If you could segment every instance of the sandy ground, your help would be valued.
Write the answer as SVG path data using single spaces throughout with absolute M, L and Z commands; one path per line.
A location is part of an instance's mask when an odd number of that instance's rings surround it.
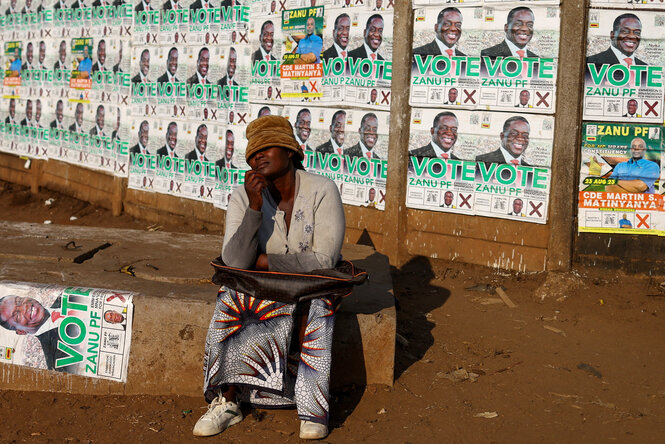
M 662 442 L 665 429 L 665 322 L 665 288 L 661 288 L 662 277 L 634 276 L 611 270 L 578 267 L 570 274 L 519 274 L 443 261 L 430 262 L 417 258 L 392 272 L 398 304 L 398 340 L 394 386 L 345 387 L 333 391 L 331 431 L 327 443 L 365 442 L 410 443 L 453 442 Z M 76 443 L 163 442 L 214 442 L 245 443 L 298 441 L 298 421 L 294 411 L 245 411 L 247 419 L 215 438 L 193 438 L 190 429 L 205 408 L 201 398 L 171 397 L 97 397 L 51 393 L 0 391 L 0 409 L 4 414 L 0 442 L 71 442 Z M 114 219 L 107 211 L 46 190 L 33 197 L 25 188 L 0 182 L 0 218 L 6 220 L 143 229 L 151 224 L 124 216 Z M 210 233 L 202 226 L 162 226 L 164 230 Z M 500 286 L 515 307 L 509 307 L 494 290 Z M 44 205 L 49 197 L 55 199 L 51 205 Z

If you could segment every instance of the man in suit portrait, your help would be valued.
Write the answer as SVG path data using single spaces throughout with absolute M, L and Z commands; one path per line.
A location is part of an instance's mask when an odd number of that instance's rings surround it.
M 23 120 L 21 120 L 20 125 L 23 126 L 28 127 L 32 127 L 34 126 L 33 117 L 33 101 L 29 99 L 26 102 L 25 116 Z
M 378 90 L 375 88 L 373 88 L 370 93 L 370 98 L 367 104 L 374 105 L 379 104 L 377 103 L 378 95 Z
M 421 59 L 425 59 L 428 55 L 436 56 L 441 55 L 447 55 L 448 57 L 457 56 L 464 56 L 466 55 L 457 49 L 457 45 L 462 32 L 462 25 L 463 17 L 461 11 L 455 7 L 447 7 L 440 11 L 437 18 L 437 22 L 434 27 L 435 35 L 433 41 L 417 48 L 413 51 L 414 55 L 420 55 Z
M 414 156 L 420 158 L 442 158 L 446 160 L 451 159 L 457 160 L 460 159 L 451 152 L 457 140 L 458 120 L 455 114 L 449 111 L 445 111 L 436 115 L 433 121 L 433 125 L 430 130 L 431 136 L 431 140 L 427 145 L 414 149 L 409 152 L 409 156 Z
M 60 129 L 64 129 L 64 121 L 63 123 L 64 115 L 64 105 L 63 100 L 59 100 L 56 104 L 55 114 L 55 118 L 50 124 L 50 128 Z
M 59 47 L 59 56 L 57 60 L 54 65 L 54 71 L 61 70 L 65 70 L 69 68 L 66 63 L 67 47 L 66 40 L 61 40 Z
M 224 154 L 215 164 L 220 170 L 225 168 L 228 169 L 236 169 L 237 167 L 233 164 L 234 144 L 235 137 L 231 130 L 227 130 L 225 136 L 225 147 Z
M 206 84 L 210 83 L 207 77 L 210 55 L 208 47 L 204 47 L 199 50 L 197 61 L 197 69 L 195 73 L 187 80 L 187 85 L 196 84 Z
M 151 1 L 152 0 L 141 0 L 137 5 L 135 8 L 135 11 L 138 12 L 144 11 L 148 11 L 152 10 Z
M 97 50 L 97 61 L 92 67 L 92 72 L 94 73 L 100 71 L 108 71 L 105 65 L 106 57 L 106 43 L 104 39 L 100 39 L 98 43 Z
M 519 97 L 519 102 L 514 106 L 517 107 L 521 107 L 525 108 L 529 106 L 530 95 L 529 91 L 525 89 L 520 92 Z
M 162 10 L 180 9 L 181 7 L 177 0 L 166 0 L 162 5 Z
M 145 120 L 140 123 L 138 134 L 138 143 L 130 148 L 130 154 L 136 154 L 140 153 L 146 155 L 150 154 L 147 148 L 149 141 L 149 124 L 147 120 Z
M 132 78 L 132 84 L 145 83 L 149 82 L 148 76 L 150 67 L 150 52 L 148 47 L 141 52 L 139 64 L 139 73 Z
M 178 157 L 175 151 L 177 144 L 177 140 L 178 128 L 177 123 L 173 121 L 169 123 L 165 137 L 166 138 L 166 142 L 164 146 L 158 149 L 157 154 L 159 156 L 166 156 L 176 158 Z
M 530 166 L 529 164 L 523 161 L 523 155 L 528 147 L 529 141 L 530 125 L 526 118 L 519 116 L 514 116 L 509 118 L 505 121 L 500 135 L 501 147 L 494 151 L 484 154 L 479 155 L 475 158 L 477 162 L 483 162 L 487 164 L 494 163 Z
M 522 212 L 523 208 L 523 200 L 519 198 L 517 198 L 513 200 L 512 207 L 512 212 L 507 213 L 510 215 L 519 216 L 525 216 Z
M 330 139 L 315 149 L 316 153 L 329 154 L 334 154 L 342 155 L 344 151 L 345 130 L 346 112 L 343 110 L 338 110 L 333 114 L 329 128 L 330 132 Z
M 77 103 L 75 111 L 75 121 L 69 127 L 69 131 L 75 133 L 83 133 L 83 127 L 82 129 L 83 119 L 83 113 L 84 111 L 82 103 Z
M 599 71 L 604 64 L 615 65 L 620 64 L 628 68 L 635 65 L 647 65 L 647 63 L 634 55 L 639 46 L 641 41 L 641 35 L 642 25 L 638 16 L 632 13 L 624 13 L 615 18 L 610 36 L 610 47 L 606 50 L 597 54 L 587 57 L 586 62 L 586 73 L 588 78 L 589 74 L 589 64 L 595 65 L 596 71 Z M 614 74 L 616 80 L 622 80 L 622 75 L 617 70 Z
M 373 113 L 368 113 L 363 116 L 359 129 L 360 141 L 344 151 L 343 154 L 351 158 L 356 157 L 365 157 L 369 159 L 381 159 L 373 150 L 378 139 L 378 117 Z
M 354 59 L 361 58 L 369 58 L 372 60 L 384 60 L 384 58 L 377 52 L 382 42 L 382 35 L 384 27 L 384 22 L 383 17 L 379 14 L 374 14 L 368 18 L 363 34 L 364 40 L 362 45 L 355 49 L 349 52 L 349 57 Z
M 122 41 L 119 42 L 118 57 L 118 62 L 113 67 L 113 72 L 116 73 L 122 73 L 123 69 L 121 65 L 123 53 L 123 46 Z
M 5 13 L 5 15 L 10 15 L 19 13 L 19 12 L 16 7 L 17 5 L 17 0 L 10 0 L 9 5 Z
M 529 7 L 520 6 L 513 9 L 508 13 L 506 23 L 504 26 L 505 36 L 504 41 L 492 47 L 481 50 L 481 57 L 487 57 L 491 60 L 501 57 L 516 57 L 522 59 L 525 57 L 539 57 L 528 48 L 533 35 L 535 17 L 533 11 Z
M 453 192 L 447 190 L 444 194 L 444 201 L 440 206 L 440 207 L 445 208 L 454 208 L 454 196 Z
M 44 63 L 46 51 L 46 47 L 45 40 L 44 42 L 43 40 L 39 42 L 39 47 L 38 64 L 35 69 L 45 70 L 47 69 Z
M 306 108 L 303 108 L 298 112 L 294 126 L 294 134 L 297 142 L 300 147 L 303 151 L 311 151 L 310 147 L 307 143 L 309 137 L 311 133 L 311 122 L 312 118 L 310 110 Z
M 36 128 L 42 128 L 41 121 L 40 123 L 42 108 L 42 104 L 41 99 L 36 99 L 35 103 L 34 122 L 33 126 Z
M 176 76 L 178 65 L 178 50 L 176 47 L 172 47 L 168 53 L 165 73 L 157 79 L 157 83 L 178 83 L 179 81 Z
M 237 63 L 237 52 L 235 48 L 231 47 L 229 51 L 228 60 L 226 70 L 226 75 L 221 78 L 217 83 L 220 88 L 220 93 L 223 91 L 225 86 L 238 86 L 238 83 L 236 82 L 234 77 L 236 69 Z M 238 93 L 237 89 L 234 93 L 233 101 L 238 101 Z M 225 93 L 227 100 L 231 100 L 230 96 L 231 92 L 227 90 Z
M 65 317 L 59 312 L 62 302 L 60 297 L 47 309 L 38 301 L 33 298 L 8 295 L 0 299 L 0 326 L 20 336 L 29 335 L 36 337 L 40 342 L 46 363 L 46 369 L 64 372 L 74 372 L 74 366 L 67 366 L 55 368 L 57 358 L 64 357 L 64 353 L 57 348 L 61 319 Z M 65 326 L 69 337 L 78 337 L 81 331 L 73 331 L 79 328 L 74 322 Z M 69 296 L 71 302 L 75 301 L 76 296 Z
M 633 118 L 637 117 L 638 104 L 637 100 L 633 99 L 630 99 L 627 103 L 627 112 L 622 117 Z
M 105 109 L 103 105 L 98 105 L 96 110 L 95 121 L 95 125 L 90 131 L 90 135 L 95 136 L 101 137 L 105 137 L 106 135 L 104 131 L 105 115 Z
M 6 125 L 7 124 L 15 124 L 16 122 L 16 117 L 15 113 L 16 107 L 16 102 L 15 98 L 11 98 L 9 102 L 8 115 L 5 120 Z
M 335 18 L 334 27 L 332 33 L 333 41 L 332 45 L 322 53 L 322 59 L 326 61 L 332 58 L 346 58 L 348 53 L 347 48 L 349 41 L 349 34 L 351 21 L 349 15 L 345 13 L 342 13 Z
M 26 70 L 33 69 L 33 53 L 34 49 L 32 41 L 27 44 L 25 55 L 25 60 L 23 61 L 22 70 Z
M 458 89 L 453 87 L 448 90 L 448 101 L 443 103 L 446 105 L 454 105 L 458 104 L 457 100 L 458 96 Z
M 190 10 L 195 10 L 203 8 L 205 9 L 214 8 L 216 7 L 208 0 L 195 0 L 189 7 Z
M 259 36 L 260 47 L 252 54 L 252 66 L 256 61 L 263 60 L 276 60 L 271 52 L 273 47 L 274 39 L 274 25 L 272 21 L 268 20 L 262 24 Z
M 198 160 L 202 162 L 204 161 L 207 162 L 209 161 L 205 154 L 207 148 L 207 144 L 208 132 L 207 125 L 201 124 L 197 129 L 195 139 L 195 146 L 193 150 L 186 154 L 185 159 L 192 161 Z

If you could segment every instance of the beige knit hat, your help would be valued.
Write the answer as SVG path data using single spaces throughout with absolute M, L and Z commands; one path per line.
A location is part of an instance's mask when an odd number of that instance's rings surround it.
M 296 153 L 301 162 L 304 158 L 304 154 L 302 150 L 295 139 L 292 126 L 286 118 L 274 115 L 269 115 L 260 117 L 249 123 L 246 129 L 246 135 L 248 142 L 245 155 L 247 161 L 253 154 L 263 149 L 271 147 L 280 147 L 288 149 Z

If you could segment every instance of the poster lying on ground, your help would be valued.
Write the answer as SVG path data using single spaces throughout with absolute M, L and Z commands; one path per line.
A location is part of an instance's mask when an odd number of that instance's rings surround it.
M 603 123 L 584 123 L 583 128 L 578 217 L 579 232 L 643 234 L 659 234 L 658 225 L 664 197 L 657 191 L 661 175 L 662 126 L 637 124 Z
M 0 317 L 2 321 L 0 331 L 0 362 L 97 378 L 126 382 L 128 361 L 130 352 L 133 314 L 132 293 L 110 290 L 5 281 L 0 281 Z
M 461 110 L 412 109 L 406 207 L 471 215 L 479 215 L 539 223 L 546 223 L 550 185 L 554 118 L 549 116 Z
M 648 123 L 662 123 L 664 107 L 663 68 L 665 64 L 665 17 L 662 13 L 650 11 L 630 11 L 590 9 L 589 14 L 587 55 L 585 69 L 585 80 L 583 118 L 589 120 L 620 121 L 630 121 Z
M 414 24 L 413 53 L 410 103 L 414 106 L 440 106 L 513 111 L 517 108 L 536 113 L 551 113 L 555 111 L 556 82 L 558 61 L 560 20 L 558 7 L 537 5 L 526 6 L 521 3 L 517 6 L 497 3 L 497 8 L 457 8 L 452 6 L 420 8 L 415 11 Z

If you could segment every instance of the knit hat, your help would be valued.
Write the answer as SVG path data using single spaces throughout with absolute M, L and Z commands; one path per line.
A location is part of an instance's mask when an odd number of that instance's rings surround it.
M 267 116 L 263 116 L 249 123 L 246 129 L 246 137 L 248 141 L 245 154 L 246 161 L 254 154 L 263 149 L 271 147 L 281 147 L 293 151 L 298 156 L 298 160 L 302 161 L 305 155 L 295 139 L 292 126 L 286 118 L 274 115 Z

